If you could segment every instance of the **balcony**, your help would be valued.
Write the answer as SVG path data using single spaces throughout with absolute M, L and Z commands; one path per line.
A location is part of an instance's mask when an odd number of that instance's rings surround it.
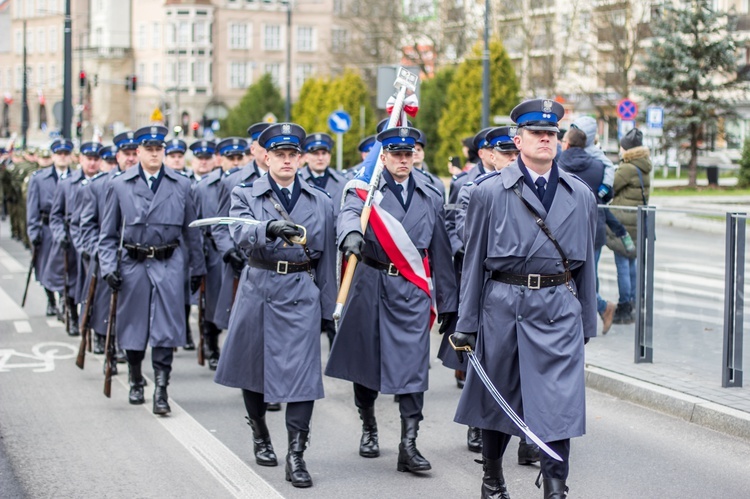
M 614 44 L 617 42 L 622 41 L 627 39 L 627 35 L 624 27 L 616 27 L 612 26 L 614 27 L 598 28 L 597 33 L 597 38 L 599 43 L 605 43 Z

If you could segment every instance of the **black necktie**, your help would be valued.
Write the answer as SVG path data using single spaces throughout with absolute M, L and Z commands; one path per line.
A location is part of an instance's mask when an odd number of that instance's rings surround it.
M 150 187 L 153 193 L 154 192 L 155 194 L 157 186 L 156 182 L 157 178 L 155 176 L 151 176 L 150 178 L 149 176 Z
M 281 188 L 281 192 L 284 197 L 286 202 L 290 201 L 291 199 L 291 192 L 286 188 Z
M 403 204 L 404 204 L 403 193 L 404 189 L 402 184 L 396 184 L 394 193 L 398 196 L 399 201 Z
M 546 184 L 547 182 L 544 177 L 538 177 L 535 183 L 539 200 L 541 201 L 543 200 L 546 189 Z

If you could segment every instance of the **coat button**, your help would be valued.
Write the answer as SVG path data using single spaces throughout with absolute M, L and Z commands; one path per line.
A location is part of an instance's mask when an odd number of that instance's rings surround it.
M 300 279 L 300 278 L 298 275 L 295 279 L 295 281 L 299 281 Z
M 553 285 L 551 288 L 550 286 L 550 290 L 549 292 L 550 294 L 554 294 L 556 289 Z
M 523 321 L 523 317 L 522 315 L 518 315 L 517 318 L 518 321 L 521 322 Z
M 271 276 L 272 280 L 276 275 L 276 273 L 272 273 Z
M 296 305 L 298 304 L 298 302 L 296 299 L 293 303 L 293 305 L 297 306 Z
M 250 236 L 249 239 L 250 242 L 253 243 L 256 241 L 256 237 L 254 236 Z
M 266 298 L 266 302 L 269 303 L 271 302 L 271 299 L 270 298 Z

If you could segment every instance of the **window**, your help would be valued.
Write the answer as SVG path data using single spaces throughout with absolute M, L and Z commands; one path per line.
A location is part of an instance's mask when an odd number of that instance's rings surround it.
M 35 40 L 34 31 L 29 29 L 27 29 L 26 34 L 26 45 L 27 53 L 32 54 L 34 53 L 35 49 Z
M 33 67 L 31 66 L 27 66 L 26 79 L 27 77 L 27 88 L 30 88 L 34 86 L 34 80 Z
M 95 47 L 102 47 L 103 45 L 103 28 L 99 27 L 97 27 L 95 33 L 95 37 L 94 44 L 95 42 Z
M 245 24 L 231 24 L 229 27 L 229 49 L 245 49 L 249 48 L 248 39 L 248 31 L 249 26 Z
M 343 6 L 343 0 L 334 0 L 333 5 L 333 11 L 335 15 L 339 15 L 343 14 L 344 9 Z
M 147 44 L 146 25 L 142 23 L 138 25 L 138 48 L 143 49 L 147 48 Z
M 46 80 L 46 76 L 45 67 L 43 64 L 40 64 L 37 69 L 37 83 L 38 87 L 42 88 L 47 84 Z
M 58 39 L 57 30 L 54 26 L 49 29 L 49 53 L 56 53 L 58 49 Z
M 160 65 L 157 61 L 156 63 L 153 63 L 152 70 L 152 81 L 157 87 L 160 83 L 161 70 Z
M 183 86 L 188 83 L 187 78 L 187 61 L 178 61 L 178 85 Z
M 248 86 L 247 71 L 247 64 L 243 62 L 231 62 L 229 69 L 230 74 L 229 77 L 230 85 L 229 83 L 230 88 L 237 89 L 243 89 Z
M 208 44 L 208 38 L 207 34 L 208 28 L 208 23 L 201 21 L 193 23 L 193 41 L 196 45 L 200 46 L 204 46 Z
M 136 71 L 137 76 L 140 81 L 146 81 L 145 74 L 145 64 L 143 63 L 139 63 L 137 67 L 137 73 Z
M 305 63 L 306 64 L 298 64 L 296 68 L 295 75 L 295 85 L 297 89 L 301 88 L 306 80 L 312 76 L 313 70 L 313 65 Z
M 348 44 L 348 35 L 347 30 L 339 28 L 333 28 L 331 34 L 332 45 L 331 49 L 333 53 L 341 53 L 346 52 Z
M 152 48 L 160 48 L 161 44 L 161 39 L 162 35 L 160 23 L 154 22 L 152 25 Z
M 46 40 L 46 32 L 44 28 L 40 28 L 37 32 L 37 38 L 38 44 L 37 49 L 39 53 L 45 53 L 47 49 Z
M 268 73 L 270 75 L 273 82 L 276 87 L 280 87 L 281 77 L 281 65 L 277 63 L 272 63 L 270 64 L 265 64 L 265 73 Z
M 314 28 L 310 27 L 297 27 L 297 50 L 301 52 L 310 52 L 315 50 L 316 43 L 314 38 L 315 34 Z
M 23 68 L 21 65 L 17 65 L 16 68 L 16 81 L 15 88 L 17 89 L 21 89 L 23 85 Z
M 23 36 L 22 30 L 15 30 L 14 37 L 15 42 L 14 45 L 14 50 L 16 54 L 22 54 L 23 48 L 23 40 L 22 36 Z
M 263 50 L 282 50 L 281 33 L 281 26 L 277 25 L 266 25 L 264 28 L 264 37 Z
M 49 67 L 48 83 L 48 87 L 50 87 L 54 88 L 57 84 L 57 71 L 56 64 L 52 63 Z
M 192 82 L 196 85 L 200 86 L 205 85 L 205 61 L 196 61 L 192 66 Z
M 190 39 L 190 32 L 191 32 L 189 24 L 186 22 L 182 21 L 178 23 L 177 36 L 177 42 L 180 48 L 184 48 L 189 43 Z

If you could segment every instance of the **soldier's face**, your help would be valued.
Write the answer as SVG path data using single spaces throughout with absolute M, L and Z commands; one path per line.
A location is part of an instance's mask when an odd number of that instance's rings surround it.
M 502 151 L 498 149 L 494 149 L 492 154 L 494 159 L 494 168 L 498 171 L 506 167 L 516 159 L 518 155 L 518 151 Z
M 165 164 L 169 167 L 175 170 L 183 170 L 185 167 L 185 161 L 184 154 L 180 152 L 176 152 L 166 155 Z
M 414 158 L 413 151 L 391 151 L 381 154 L 381 160 L 386 168 L 391 174 L 395 181 L 400 183 L 406 180 L 412 171 Z
M 53 163 L 53 159 L 50 155 L 50 157 L 40 157 L 38 161 L 39 166 L 43 168 L 46 167 L 51 166 Z
M 99 172 L 100 159 L 97 157 L 92 157 L 85 155 L 81 155 L 80 162 L 83 172 L 86 177 L 90 177 L 94 175 Z
M 542 131 L 522 129 L 514 138 L 516 146 L 525 163 L 536 164 L 542 164 L 551 166 L 551 162 L 557 154 L 557 136 L 556 132 L 543 130 Z
M 268 153 L 266 149 L 260 146 L 260 144 L 255 140 L 251 145 L 251 154 L 254 160 L 258 166 L 267 171 L 269 168 L 267 158 Z
M 116 155 L 116 158 L 120 169 L 124 171 L 134 166 L 138 163 L 138 154 L 137 150 L 133 149 L 129 149 L 127 150 L 119 150 Z
M 421 168 L 424 160 L 425 154 L 423 147 L 419 144 L 416 144 L 413 155 L 413 163 L 414 167 Z
M 106 160 L 100 161 L 99 168 L 100 171 L 106 173 L 113 170 L 114 168 L 118 166 L 117 161 L 113 159 L 111 160 Z
M 228 156 L 222 156 L 222 168 L 225 172 L 232 169 L 241 167 L 244 162 L 244 155 L 240 154 L 236 154 Z
M 138 148 L 138 159 L 143 168 L 150 173 L 155 173 L 160 169 L 164 159 L 164 146 L 148 146 L 140 145 Z
M 322 174 L 325 170 L 330 164 L 331 159 L 331 155 L 329 151 L 323 150 L 318 150 L 306 154 L 308 164 L 313 172 L 317 173 Z
M 210 172 L 214 168 L 214 163 L 213 156 L 206 157 L 205 155 L 200 157 L 196 157 L 194 163 L 194 171 L 199 175 L 204 175 Z
M 72 155 L 68 152 L 61 151 L 61 152 L 53 154 L 53 161 L 55 165 L 59 168 L 65 168 L 69 167 L 72 161 Z
M 265 160 L 268 165 L 268 172 L 275 181 L 283 186 L 288 186 L 294 179 L 299 167 L 301 156 L 300 152 L 294 149 L 277 149 L 266 153 Z

